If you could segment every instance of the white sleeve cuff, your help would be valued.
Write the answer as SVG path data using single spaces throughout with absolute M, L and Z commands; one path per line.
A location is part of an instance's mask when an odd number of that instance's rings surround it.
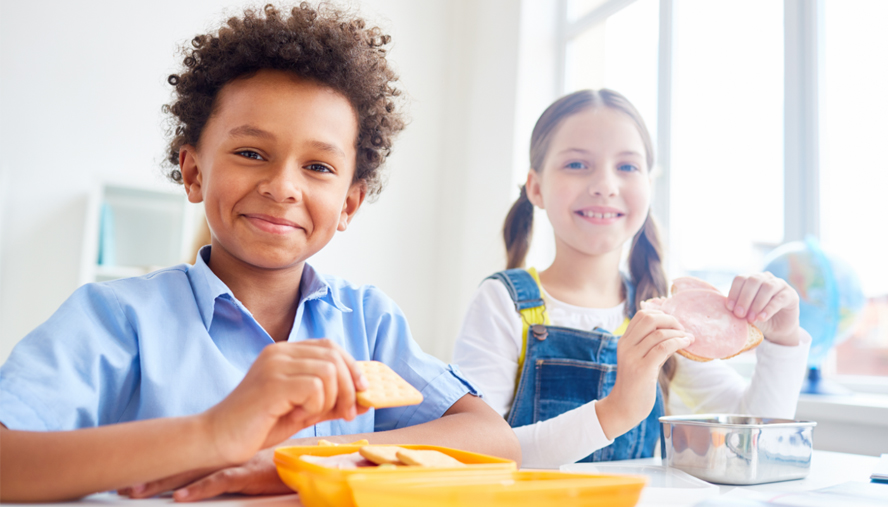
M 514 429 L 522 448 L 522 463 L 524 468 L 544 468 L 555 469 L 562 465 L 576 462 L 597 450 L 609 445 L 614 441 L 606 439 L 595 409 L 596 402 L 592 401 L 548 420 L 520 427 Z

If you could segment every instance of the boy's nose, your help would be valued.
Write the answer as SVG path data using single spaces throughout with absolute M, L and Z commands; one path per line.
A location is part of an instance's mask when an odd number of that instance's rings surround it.
M 302 173 L 296 165 L 283 163 L 271 168 L 258 185 L 258 191 L 264 196 L 280 203 L 291 202 L 298 202 L 302 200 Z

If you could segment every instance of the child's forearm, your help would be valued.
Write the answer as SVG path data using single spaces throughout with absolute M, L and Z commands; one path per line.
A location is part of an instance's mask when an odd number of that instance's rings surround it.
M 376 444 L 412 444 L 437 445 L 497 456 L 513 460 L 521 467 L 521 448 L 516 435 L 508 423 L 481 399 L 471 395 L 465 395 L 452 406 L 441 418 L 422 424 L 394 430 L 372 433 L 322 437 L 341 444 L 363 439 Z M 314 443 L 320 439 L 303 440 L 299 443 Z
M 193 469 L 224 466 L 217 454 L 203 418 L 199 416 L 157 419 L 63 432 L 45 432 L 13 431 L 0 426 L 2 449 L 0 456 L 0 482 L 3 486 L 0 498 L 3 502 L 28 501 L 55 501 L 77 498 L 96 492 L 116 489 Z

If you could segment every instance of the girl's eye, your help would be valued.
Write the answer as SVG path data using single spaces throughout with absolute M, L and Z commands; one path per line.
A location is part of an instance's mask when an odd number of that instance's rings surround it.
M 306 168 L 312 171 L 323 173 L 331 173 L 333 172 L 330 168 L 325 165 L 321 164 L 311 164 L 307 166 L 306 167 Z
M 566 165 L 566 168 L 573 169 L 584 169 L 585 165 L 581 162 L 571 162 Z
M 637 171 L 638 167 L 634 165 L 630 164 L 623 164 L 618 167 L 619 172 L 620 171 L 630 172 Z
M 255 160 L 265 160 L 262 156 L 256 152 L 251 150 L 242 150 L 235 153 L 241 156 L 247 158 Z

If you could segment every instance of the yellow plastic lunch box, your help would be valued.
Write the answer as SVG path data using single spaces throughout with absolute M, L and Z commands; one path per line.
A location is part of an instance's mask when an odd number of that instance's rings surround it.
M 299 492 L 301 502 L 307 507 L 358 507 L 407 506 L 450 507 L 474 505 L 497 506 L 536 506 L 553 502 L 566 505 L 631 507 L 635 505 L 646 481 L 645 477 L 573 474 L 550 471 L 517 471 L 515 463 L 511 460 L 444 447 L 417 445 L 400 445 L 407 449 L 436 450 L 452 457 L 468 466 L 451 468 L 405 467 L 379 469 L 370 467 L 343 470 L 326 467 L 299 459 L 301 455 L 330 456 L 357 452 L 362 445 L 339 445 L 335 446 L 295 446 L 276 449 L 274 458 L 278 473 L 285 484 Z

